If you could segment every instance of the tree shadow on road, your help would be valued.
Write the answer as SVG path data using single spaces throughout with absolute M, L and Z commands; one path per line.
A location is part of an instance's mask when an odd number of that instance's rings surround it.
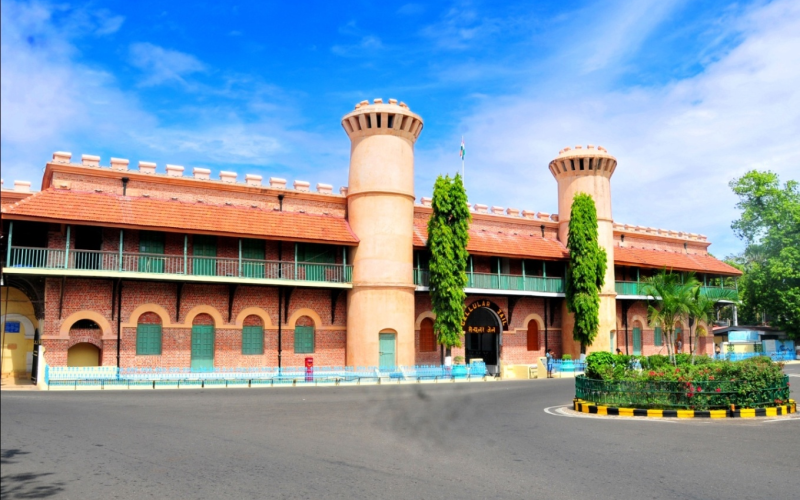
M 57 481 L 50 481 L 48 477 L 54 473 L 21 473 L 15 474 L 4 475 L 0 477 L 0 499 L 4 500 L 19 499 L 27 499 L 48 498 L 63 492 L 64 488 L 64 483 Z M 16 457 L 20 455 L 26 455 L 30 453 L 17 449 L 3 449 L 0 453 L 0 463 L 5 467 L 17 463 Z

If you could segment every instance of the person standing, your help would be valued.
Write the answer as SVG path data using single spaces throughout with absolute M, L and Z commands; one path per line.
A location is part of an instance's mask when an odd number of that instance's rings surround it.
M 546 353 L 547 363 L 547 378 L 553 378 L 552 373 L 554 361 L 553 353 L 552 349 L 548 349 Z

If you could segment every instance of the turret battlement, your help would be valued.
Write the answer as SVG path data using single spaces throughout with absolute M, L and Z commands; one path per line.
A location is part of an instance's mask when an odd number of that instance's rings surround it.
M 583 146 L 579 145 L 574 148 L 567 147 L 559 151 L 558 157 L 551 161 L 549 167 L 552 174 L 557 178 L 563 175 L 602 175 L 610 178 L 614 171 L 617 165 L 617 161 L 615 157 L 609 154 L 606 149 L 601 146 L 596 147 L 590 144 L 584 150 Z
M 371 105 L 366 99 L 355 105 L 355 110 L 343 117 L 342 125 L 348 135 L 352 139 L 373 135 L 393 135 L 403 137 L 414 143 L 423 129 L 423 121 L 420 116 L 410 111 L 407 105 L 402 102 L 398 103 L 396 99 L 389 99 L 389 103 L 384 103 L 382 99 L 375 99 Z

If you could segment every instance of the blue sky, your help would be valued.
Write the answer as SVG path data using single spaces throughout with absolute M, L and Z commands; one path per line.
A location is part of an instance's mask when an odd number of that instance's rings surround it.
M 467 146 L 466 182 L 471 202 L 548 212 L 556 210 L 556 186 L 546 166 L 563 146 L 602 144 L 620 163 L 612 181 L 614 219 L 619 222 L 708 234 L 717 257 L 737 252 L 743 247 L 729 229 L 737 214 L 727 182 L 751 168 L 773 169 L 785 180 L 800 177 L 800 1 L 749 2 L 644 0 L 633 2 L 444 2 L 432 4 L 399 2 L 275 2 L 209 3 L 126 2 L 49 3 L 2 1 L 2 171 L 6 184 L 22 178 L 38 184 L 45 161 L 57 150 L 101 155 L 104 165 L 113 157 L 173 164 L 271 176 L 346 185 L 349 144 L 339 119 L 363 99 L 398 98 L 422 116 L 426 124 L 416 148 L 416 196 L 429 196 L 436 174 L 457 171 L 460 137 L 464 134 Z

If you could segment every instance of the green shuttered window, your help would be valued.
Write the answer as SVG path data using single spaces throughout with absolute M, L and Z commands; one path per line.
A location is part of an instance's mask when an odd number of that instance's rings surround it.
M 139 234 L 139 252 L 145 254 L 150 254 L 152 255 L 139 257 L 138 268 L 138 272 L 159 273 L 164 273 L 165 258 L 153 256 L 152 254 L 164 254 L 165 250 L 165 237 L 164 233 L 151 231 L 141 231 Z
M 314 327 L 302 326 L 295 326 L 294 349 L 295 353 L 314 353 Z
M 136 344 L 137 348 L 137 355 L 160 355 L 162 352 L 162 326 L 157 324 L 139 324 L 137 327 L 137 340 Z
M 193 235 L 193 274 L 200 275 L 212 276 L 216 275 L 217 240 L 215 236 L 201 235 Z
M 247 355 L 258 355 L 263 354 L 264 350 L 263 347 L 263 338 L 264 336 L 263 327 L 259 326 L 245 326 L 242 330 L 242 354 Z
M 246 239 L 242 239 L 241 243 L 242 247 L 242 275 L 246 277 L 257 278 L 265 278 L 265 263 L 261 261 L 265 260 L 265 244 L 263 240 Z
M 656 327 L 654 331 L 654 345 L 657 346 L 662 346 L 663 344 L 662 331 L 661 327 Z
M 335 247 L 329 245 L 313 244 L 298 244 L 298 262 L 316 263 L 323 264 L 334 264 L 336 251 Z

